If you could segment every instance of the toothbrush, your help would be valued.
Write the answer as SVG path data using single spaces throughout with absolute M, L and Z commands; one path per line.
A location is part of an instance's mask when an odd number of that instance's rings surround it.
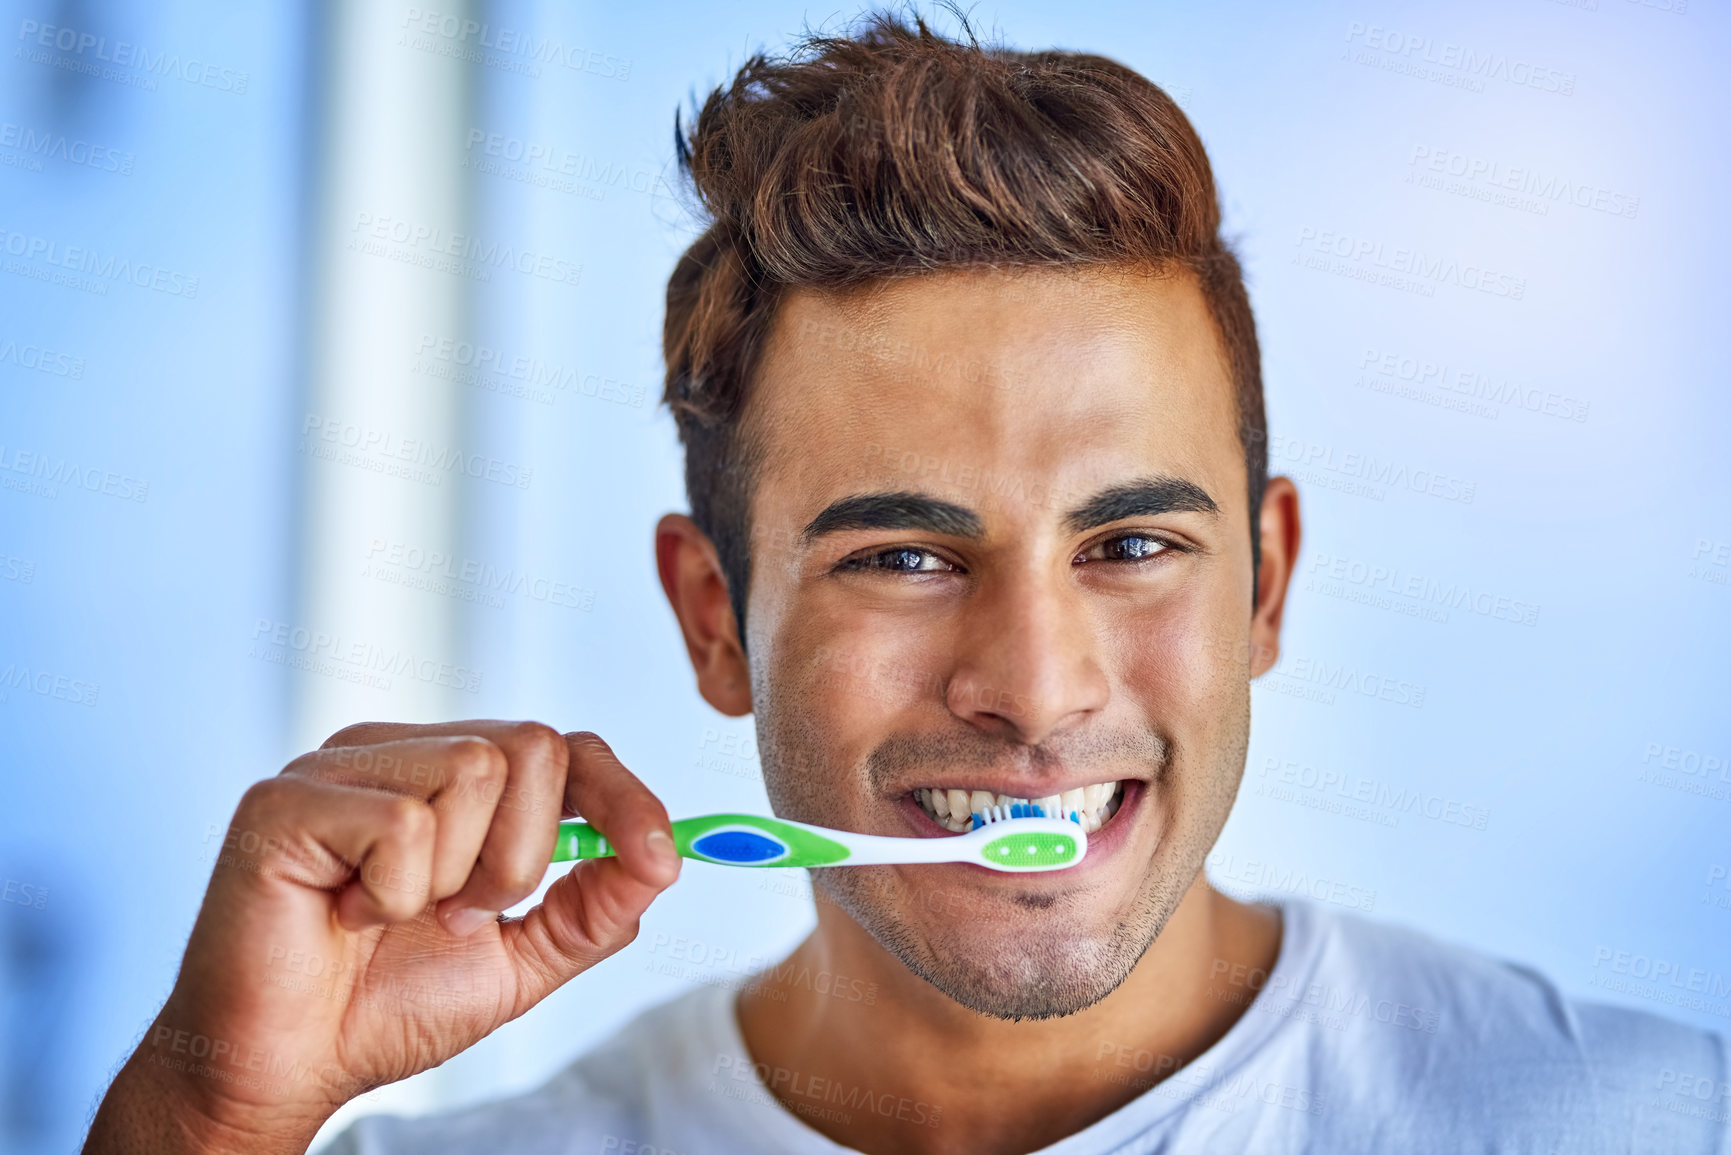
M 1061 869 L 1079 863 L 1086 854 L 1087 837 L 1078 821 L 1045 817 L 1041 807 L 1016 805 L 974 814 L 974 830 L 957 836 L 921 838 L 861 834 L 757 815 L 730 813 L 685 818 L 670 824 L 677 852 L 683 857 L 723 865 L 753 867 L 804 867 L 965 862 L 1007 872 L 1034 872 Z M 552 862 L 613 856 L 613 850 L 604 835 L 585 822 L 561 823 Z

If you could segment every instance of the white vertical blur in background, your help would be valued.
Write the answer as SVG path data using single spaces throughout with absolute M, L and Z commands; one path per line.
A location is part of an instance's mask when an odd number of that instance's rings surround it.
M 299 679 L 293 729 L 296 747 L 314 748 L 333 731 L 356 720 L 387 717 L 407 721 L 446 720 L 478 683 L 457 659 L 458 604 L 447 598 L 414 597 L 374 576 L 395 543 L 406 543 L 427 556 L 450 557 L 458 550 L 461 484 L 469 476 L 460 419 L 464 397 L 449 383 L 424 377 L 403 354 L 428 333 L 460 334 L 472 273 L 460 252 L 468 227 L 460 126 L 468 116 L 469 70 L 420 51 L 379 51 L 398 36 L 402 15 L 387 5 L 338 5 L 323 30 L 324 71 L 309 260 L 307 403 L 301 426 L 304 500 L 300 614 L 286 626 L 287 652 L 304 659 L 312 676 Z M 459 3 L 448 9 L 452 19 L 469 16 Z
M 825 18 L 798 6 L 332 5 L 326 15 L 39 0 L 8 17 L 0 87 L 0 705 L 8 804 L 0 810 L 0 1139 L 9 1151 L 62 1150 L 168 988 L 226 820 L 242 790 L 342 724 L 368 717 L 507 716 L 598 730 L 677 813 L 764 806 L 750 723 L 720 720 L 699 701 L 652 569 L 651 525 L 684 502 L 672 422 L 657 408 L 662 292 L 692 231 L 671 172 L 673 109 L 728 78 L 745 55 Z M 1209 870 L 1232 893 L 1303 894 L 1537 966 L 1574 995 L 1633 1004 L 1723 1031 L 1731 1024 L 1731 729 L 1724 710 L 1731 631 L 1725 312 L 1729 20 L 1721 6 L 1678 0 L 1530 0 L 1438 6 L 1369 0 L 1311 5 L 982 4 L 971 12 L 983 35 L 1107 53 L 1169 88 L 1204 136 L 1248 273 L 1263 340 L 1274 469 L 1298 479 L 1307 528 L 1280 667 L 1259 684 L 1246 784 Z M 648 915 L 638 943 L 442 1069 L 373 1094 L 344 1112 L 446 1107 L 532 1086 L 644 1005 L 767 962 L 811 924 L 803 878 L 694 868 Z

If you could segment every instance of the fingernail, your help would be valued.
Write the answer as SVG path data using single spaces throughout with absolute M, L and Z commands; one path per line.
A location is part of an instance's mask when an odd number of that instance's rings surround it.
M 669 834 L 660 830 L 652 830 L 645 838 L 646 846 L 651 854 L 669 864 L 676 864 L 678 856 L 675 845 Z
M 445 917 L 445 924 L 449 932 L 459 937 L 467 937 L 475 932 L 488 922 L 496 920 L 497 912 L 471 907 L 456 910 Z

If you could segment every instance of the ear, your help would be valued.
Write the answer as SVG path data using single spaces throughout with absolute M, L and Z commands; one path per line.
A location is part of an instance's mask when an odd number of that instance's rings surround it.
M 1255 678 L 1272 668 L 1279 658 L 1279 639 L 1285 600 L 1301 543 L 1301 524 L 1297 489 L 1289 477 L 1270 477 L 1265 490 L 1260 511 L 1260 564 L 1257 577 L 1257 603 L 1253 609 L 1250 640 L 1250 677 Z
M 714 544 L 688 516 L 668 513 L 657 525 L 655 544 L 660 582 L 680 625 L 703 700 L 725 715 L 736 717 L 752 713 L 749 669 L 740 640 L 727 584 Z

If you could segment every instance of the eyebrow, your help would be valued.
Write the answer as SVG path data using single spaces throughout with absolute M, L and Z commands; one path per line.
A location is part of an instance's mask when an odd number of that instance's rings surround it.
M 1155 475 L 1110 487 L 1066 514 L 1065 525 L 1072 532 L 1082 532 L 1123 519 L 1177 512 L 1198 512 L 1218 517 L 1219 508 L 1207 492 L 1192 482 L 1179 478 Z
M 826 534 L 855 529 L 888 529 L 921 531 L 959 537 L 976 539 L 984 536 L 984 527 L 979 515 L 962 506 L 911 492 L 852 495 L 833 502 L 808 523 L 803 532 L 804 540 L 809 543 Z
M 849 495 L 830 504 L 808 523 L 801 534 L 808 544 L 825 535 L 849 530 L 878 529 L 920 531 L 971 539 L 984 537 L 984 524 L 978 514 L 963 506 L 910 491 Z M 1080 533 L 1122 519 L 1176 512 L 1199 512 L 1218 516 L 1218 506 L 1205 490 L 1182 478 L 1155 476 L 1116 485 L 1103 491 L 1064 515 L 1066 529 Z

